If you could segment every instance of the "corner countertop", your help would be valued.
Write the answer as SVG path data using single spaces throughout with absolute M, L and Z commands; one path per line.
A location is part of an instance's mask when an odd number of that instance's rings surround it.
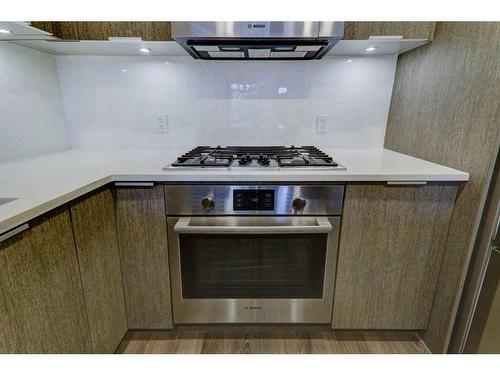
M 163 172 L 163 167 L 174 161 L 177 156 L 188 150 L 85 150 L 81 149 L 58 152 L 25 159 L 0 163 L 0 198 L 19 198 L 0 206 L 0 234 L 5 232 L 99 187 L 115 181 L 201 182 L 256 182 L 343 182 L 356 181 L 360 182 L 417 181 L 461 182 L 468 181 L 470 174 L 386 149 L 323 149 L 347 170 L 321 170 L 293 169 L 265 171 L 258 170 L 230 171 L 226 169 L 188 170 L 171 169 Z

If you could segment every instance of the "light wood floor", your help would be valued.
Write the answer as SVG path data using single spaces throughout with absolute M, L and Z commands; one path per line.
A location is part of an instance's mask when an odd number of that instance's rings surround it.
M 428 353 L 425 347 L 420 341 L 416 334 L 411 332 L 371 332 L 333 331 L 327 327 L 295 327 L 281 326 L 277 327 L 261 326 L 236 327 L 226 326 L 184 326 L 175 328 L 171 331 L 129 331 L 116 352 L 130 354 L 150 354 L 154 353 L 173 354 L 196 354 L 200 353 L 215 354 L 235 354 L 244 353 L 267 354 L 366 354 L 372 353 L 383 354 L 407 354 Z

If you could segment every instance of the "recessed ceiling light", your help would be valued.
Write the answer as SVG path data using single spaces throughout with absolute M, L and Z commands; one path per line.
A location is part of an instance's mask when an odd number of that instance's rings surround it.
M 142 53 L 147 54 L 151 52 L 151 49 L 147 48 L 141 48 L 138 50 Z
M 10 30 L 2 29 L 0 29 L 0 34 L 10 34 L 11 32 Z
M 365 49 L 365 50 L 369 52 L 374 51 L 378 48 L 376 47 L 369 47 Z
M 127 72 L 127 69 L 121 69 L 121 72 Z
M 352 63 L 353 60 L 351 59 L 349 59 L 345 62 L 350 63 Z

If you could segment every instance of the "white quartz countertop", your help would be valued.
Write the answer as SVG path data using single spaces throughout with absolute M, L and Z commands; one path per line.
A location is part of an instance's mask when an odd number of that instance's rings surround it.
M 214 181 L 219 182 L 335 182 L 362 181 L 382 182 L 395 181 L 449 181 L 461 182 L 469 180 L 469 174 L 464 172 L 412 157 L 385 149 L 323 149 L 347 170 L 283 169 L 270 171 L 257 169 L 232 171 L 225 169 L 189 170 L 172 168 L 162 172 L 163 167 L 174 161 L 176 157 L 186 152 L 188 149 L 176 150 L 72 150 L 44 155 L 0 164 L 0 198 L 19 198 L 0 206 L 0 234 L 26 222 L 46 212 L 110 182 L 119 181 L 198 182 Z

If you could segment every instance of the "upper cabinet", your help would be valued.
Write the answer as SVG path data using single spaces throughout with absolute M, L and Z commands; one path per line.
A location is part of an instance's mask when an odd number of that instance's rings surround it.
M 26 41 L 20 44 L 54 54 L 73 55 L 110 55 L 137 56 L 142 54 L 140 50 L 145 48 L 149 50 L 147 54 L 153 56 L 187 56 L 186 51 L 172 39 L 170 22 L 73 22 L 33 22 L 29 25 L 24 23 L 23 27 L 32 29 L 40 35 L 31 39 L 25 36 Z M 344 38 L 337 43 L 327 54 L 330 56 L 399 55 L 428 43 L 434 38 L 435 22 L 345 22 Z M 111 38 L 138 38 L 130 43 L 120 43 Z M 171 43 L 147 43 L 161 41 Z M 66 43 L 71 41 L 84 43 Z M 21 36 L 17 34 L 8 38 Z M 100 40 L 104 43 L 93 43 Z M 35 39 L 46 39 L 41 41 Z
M 30 26 L 49 32 L 60 39 L 71 40 L 107 40 L 111 37 L 139 37 L 146 41 L 167 41 L 172 40 L 170 28 L 170 22 L 41 22 L 33 21 Z
M 140 37 L 145 41 L 168 41 L 172 40 L 170 22 L 61 22 L 43 22 L 33 21 L 30 26 L 51 33 L 56 37 L 65 40 L 106 40 L 110 37 Z M 344 40 L 365 40 L 372 36 L 401 36 L 405 39 L 421 39 L 432 40 L 434 36 L 435 22 L 345 22 Z
M 76 26 L 76 22 L 31 22 L 31 26 L 44 31 L 51 33 L 55 37 L 62 39 L 69 40 L 78 40 L 78 32 Z
M 370 38 L 371 35 L 373 37 L 380 36 L 386 37 L 391 36 L 401 36 L 405 39 L 425 39 L 432 40 L 434 36 L 435 22 L 346 22 L 345 25 L 344 36 L 343 40 L 365 40 Z

